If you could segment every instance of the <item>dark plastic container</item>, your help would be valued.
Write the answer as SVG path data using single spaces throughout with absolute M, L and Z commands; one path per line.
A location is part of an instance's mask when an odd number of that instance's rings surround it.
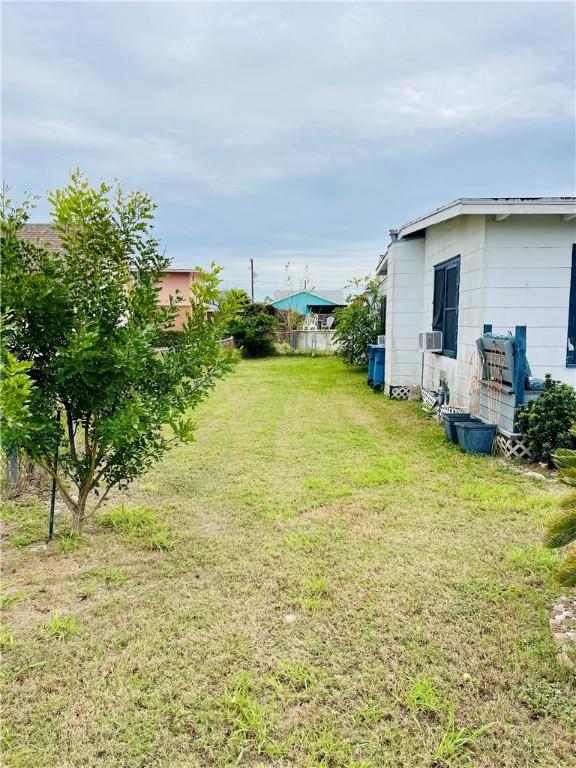
M 473 416 L 469 413 L 447 413 L 443 415 L 444 426 L 447 439 L 454 443 L 458 443 L 458 436 L 456 430 L 456 424 L 460 422 L 476 421 L 480 420 L 477 417 Z
M 456 422 L 456 429 L 458 437 L 458 443 L 463 450 L 468 453 L 488 455 L 492 453 L 492 448 L 495 435 L 497 428 L 495 424 L 489 424 L 479 421 L 467 421 L 465 422 Z
M 382 391 L 384 387 L 385 369 L 385 347 L 377 345 L 375 345 L 374 352 L 374 363 L 372 385 L 375 391 Z
M 368 353 L 369 357 L 368 370 L 368 375 L 367 380 L 369 385 L 372 386 L 373 378 L 374 374 L 375 354 L 375 349 L 376 345 L 372 344 L 368 344 Z

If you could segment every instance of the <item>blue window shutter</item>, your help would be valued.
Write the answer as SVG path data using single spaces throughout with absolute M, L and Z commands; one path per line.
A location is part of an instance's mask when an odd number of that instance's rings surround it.
M 456 358 L 457 356 L 458 316 L 460 272 L 460 256 L 435 266 L 434 287 L 433 330 L 441 330 L 443 335 L 443 355 Z
M 576 244 L 574 244 L 572 250 L 571 279 L 569 299 L 568 330 L 566 365 L 569 367 L 576 367 Z

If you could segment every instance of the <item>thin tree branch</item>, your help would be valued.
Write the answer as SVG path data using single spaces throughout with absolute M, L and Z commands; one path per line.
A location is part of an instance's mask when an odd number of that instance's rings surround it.
M 79 469 L 80 469 L 75 440 L 75 433 L 72 416 L 69 410 L 68 406 L 66 406 L 66 414 L 68 437 L 70 447 L 70 451 L 72 459 Z
M 77 508 L 77 504 L 70 495 L 61 480 L 48 463 L 46 463 L 41 460 L 36 460 L 36 463 L 46 471 L 48 472 L 51 477 L 56 481 L 56 485 L 66 504 L 72 512 L 76 512 Z

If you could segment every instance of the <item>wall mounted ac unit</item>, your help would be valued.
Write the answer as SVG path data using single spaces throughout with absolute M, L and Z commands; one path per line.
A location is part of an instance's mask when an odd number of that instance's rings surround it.
M 419 333 L 419 348 L 421 351 L 436 352 L 442 352 L 442 331 L 435 330 L 437 331 L 432 331 L 423 333 Z

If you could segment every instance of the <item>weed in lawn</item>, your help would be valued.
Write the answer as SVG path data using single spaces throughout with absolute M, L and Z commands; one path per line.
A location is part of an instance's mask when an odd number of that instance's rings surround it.
M 560 557 L 557 552 L 538 545 L 512 548 L 506 557 L 507 563 L 527 574 L 531 575 L 546 576 L 556 571 Z
M 56 536 L 57 550 L 59 554 L 68 554 L 75 551 L 88 542 L 85 536 L 68 532 L 67 532 Z
M 64 640 L 79 634 L 80 630 L 75 617 L 70 615 L 66 616 L 60 614 L 56 614 L 47 622 L 46 626 L 48 633 L 57 640 Z
M 322 599 L 326 597 L 328 593 L 328 584 L 327 579 L 323 576 L 318 576 L 307 579 L 302 585 L 299 599 L 300 605 L 303 610 L 316 611 L 320 606 Z
M 517 640 L 516 645 L 516 652 L 519 657 L 523 657 L 528 660 L 547 664 L 551 664 L 554 660 L 556 653 L 548 628 L 543 626 L 540 631 L 528 633 Z M 518 659 L 513 659 L 511 663 L 516 663 Z
M 100 523 L 105 527 L 110 528 L 119 534 L 122 540 L 130 546 L 148 550 L 171 550 L 174 546 L 174 539 L 165 523 L 159 522 L 155 511 L 145 506 L 129 506 L 121 505 L 100 516 Z
M 576 716 L 576 697 L 565 693 L 562 686 L 545 680 L 540 680 L 532 684 L 523 686 L 520 692 L 519 699 L 529 710 L 532 717 L 536 718 L 545 716 L 558 717 L 569 723 Z
M 480 737 L 494 726 L 494 723 L 486 724 L 477 728 L 464 727 L 460 728 L 456 727 L 454 705 L 450 703 L 448 722 L 444 733 L 433 756 L 436 766 L 449 767 L 456 765 L 460 768 L 464 763 L 461 761 L 468 759 L 467 751 L 473 749 Z M 458 759 L 458 763 L 453 762 Z
M 10 610 L 13 605 L 25 599 L 27 595 L 24 591 L 19 591 L 14 593 L 8 594 L 5 591 L 3 587 L 0 593 L 0 611 L 4 612 Z
M 433 679 L 429 677 L 424 677 L 415 681 L 406 693 L 405 702 L 409 709 L 414 713 L 438 713 L 446 704 L 442 699 L 437 685 Z
M 362 726 L 362 725 L 373 726 L 381 721 L 389 719 L 391 716 L 389 712 L 384 710 L 379 702 L 375 700 L 371 700 L 367 702 L 354 713 L 353 718 L 355 725 Z
M 22 502 L 8 505 L 2 505 L 1 518 L 7 525 L 9 532 L 9 542 L 11 546 L 22 548 L 38 542 L 44 540 L 46 536 L 48 516 L 47 509 L 43 504 L 36 502 Z
M 257 701 L 255 687 L 249 675 L 244 673 L 234 686 L 225 690 L 223 702 L 224 715 L 230 729 L 229 743 L 234 747 L 238 764 L 247 751 L 253 751 L 258 755 L 269 754 L 274 745 L 270 737 L 271 708 Z
M 108 567 L 103 567 L 90 569 L 83 572 L 80 577 L 82 581 L 93 581 L 101 583 L 107 586 L 112 585 L 117 585 L 125 583 L 126 577 L 122 570 L 115 566 L 110 566 Z
M 347 768 L 353 764 L 350 744 L 335 733 L 336 728 L 331 725 L 325 725 L 313 730 L 306 730 L 301 734 L 302 742 L 302 747 L 307 759 L 306 766 L 313 768 Z
M 13 635 L 9 629 L 0 625 L 0 649 L 5 650 L 10 648 L 14 646 L 14 639 Z
M 304 661 L 287 661 L 280 662 L 278 666 L 278 672 L 277 677 L 280 682 L 297 692 L 302 691 L 306 691 L 315 687 L 319 680 L 318 670 L 310 664 Z

